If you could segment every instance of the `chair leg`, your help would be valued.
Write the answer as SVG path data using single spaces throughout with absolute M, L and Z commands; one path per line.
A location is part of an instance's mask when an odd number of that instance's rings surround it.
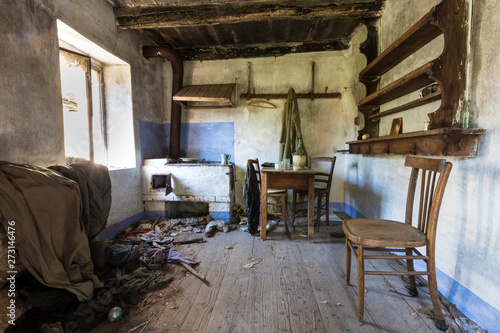
M 297 197 L 297 193 L 294 192 L 296 191 L 293 191 L 292 196 L 293 197 L 292 204 L 292 212 L 291 223 L 292 227 L 294 226 L 294 222 L 296 213 Z
M 418 291 L 416 287 L 416 280 L 414 275 L 408 275 L 409 281 L 409 292 L 410 296 L 415 297 L 418 295 Z M 413 259 L 407 259 L 407 270 L 410 271 L 414 271 Z M 406 255 L 409 256 L 413 255 L 413 250 L 411 249 L 406 249 Z
M 328 194 L 325 198 L 325 203 L 326 219 L 326 225 L 329 225 L 329 196 Z
M 320 222 L 321 218 L 321 210 L 322 200 L 321 196 L 318 196 L 318 200 L 317 207 L 316 212 L 317 210 L 316 219 L 317 221 L 316 230 L 319 231 Z
M 345 276 L 346 285 L 349 285 L 350 283 L 351 262 L 351 249 L 349 243 L 349 241 L 346 237 L 346 271 L 345 269 L 346 278 Z
M 364 257 L 364 250 L 362 245 L 358 245 L 357 258 L 357 278 L 358 300 L 358 319 L 361 323 L 363 321 L 364 313 Z
M 287 208 L 286 205 L 286 195 L 280 195 L 282 216 L 283 221 L 287 235 L 289 235 L 290 234 L 288 226 Z
M 429 273 L 428 280 L 428 286 L 431 297 L 432 302 L 435 316 L 435 326 L 439 329 L 443 331 L 447 330 L 447 326 L 442 312 L 441 307 L 437 285 L 436 272 L 435 268 L 434 255 L 430 255 L 428 260 L 427 267 Z

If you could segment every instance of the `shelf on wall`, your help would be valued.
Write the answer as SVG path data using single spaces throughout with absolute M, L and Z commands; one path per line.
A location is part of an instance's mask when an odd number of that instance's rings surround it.
M 358 154 L 396 154 L 475 157 L 477 153 L 479 138 L 485 131 L 481 129 L 459 129 L 459 112 L 464 102 L 465 80 L 465 65 L 467 61 L 467 29 L 471 26 L 467 20 L 467 0 L 442 0 L 379 55 L 372 60 L 359 74 L 360 82 L 364 83 L 369 94 L 358 103 L 358 109 L 365 119 L 364 126 L 358 132 L 358 141 L 349 141 L 349 153 Z M 409 110 L 441 99 L 438 109 L 428 114 L 430 130 L 379 137 L 379 125 L 377 121 L 382 117 Z M 432 59 L 425 64 L 382 88 L 378 87 L 381 76 L 404 60 L 440 35 L 443 35 L 444 46 L 439 58 Z M 435 82 L 439 84 L 440 91 L 431 94 L 380 112 L 380 106 Z M 371 139 L 359 140 L 366 135 L 370 135 Z
M 433 9 L 423 17 L 401 36 L 389 47 L 360 72 L 360 77 L 374 77 L 382 75 L 405 59 L 409 56 L 434 39 L 442 33 L 441 29 L 435 24 L 435 10 Z
M 381 112 L 368 116 L 368 119 L 373 120 L 378 120 L 378 118 L 386 116 L 407 110 L 423 105 L 436 101 L 441 99 L 441 93 L 442 92 L 438 91 L 433 93 L 397 107 Z
M 227 108 L 235 108 L 235 90 L 236 84 L 232 83 L 230 84 L 221 84 L 199 85 L 189 85 L 182 88 L 173 98 L 174 101 L 186 109 L 204 109 Z
M 427 63 L 381 89 L 372 94 L 369 95 L 363 99 L 358 103 L 358 106 L 371 105 L 378 105 L 386 103 L 435 82 L 435 80 L 429 77 L 431 69 L 433 65 L 432 63 Z
M 392 135 L 369 139 L 346 142 L 349 146 L 349 154 L 376 155 L 417 155 L 440 156 L 450 156 L 473 157 L 477 155 L 479 136 L 485 133 L 485 129 L 438 128 L 437 129 Z

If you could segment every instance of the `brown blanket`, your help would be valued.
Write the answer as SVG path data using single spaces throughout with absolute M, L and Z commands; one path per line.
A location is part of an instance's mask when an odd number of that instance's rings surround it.
M 87 237 L 84 228 L 80 223 L 80 216 L 82 212 L 80 190 L 77 183 L 47 168 L 28 165 L 22 165 L 5 162 L 0 162 L 0 210 L 4 218 L 2 222 L 7 231 L 9 221 L 15 221 L 15 240 L 20 260 L 30 273 L 42 283 L 50 287 L 63 288 L 77 295 L 80 302 L 92 298 L 94 289 L 103 285 L 93 273 L 93 264 L 90 258 L 90 251 Z

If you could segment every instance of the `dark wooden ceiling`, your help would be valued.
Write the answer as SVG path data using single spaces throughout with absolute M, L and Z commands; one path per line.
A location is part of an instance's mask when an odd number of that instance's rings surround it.
M 200 60 L 242 58 L 264 56 L 277 56 L 291 53 L 348 49 L 350 38 L 358 25 L 376 19 L 380 16 L 385 0 L 307 0 L 303 1 L 293 0 L 276 0 L 272 1 L 258 0 L 106 0 L 115 7 L 117 25 L 123 29 L 139 29 L 152 41 L 152 45 L 168 46 L 178 51 L 185 60 Z

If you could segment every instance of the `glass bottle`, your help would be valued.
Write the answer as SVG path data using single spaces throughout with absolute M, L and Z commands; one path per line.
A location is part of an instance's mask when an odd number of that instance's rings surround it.
M 460 114 L 460 127 L 465 129 L 469 128 L 469 121 L 470 105 L 471 105 L 470 101 L 467 101 L 463 107 Z
M 460 127 L 463 128 L 477 128 L 477 121 L 476 112 L 474 107 L 471 102 L 472 101 L 467 101 L 461 111 L 460 118 Z
M 300 137 L 298 140 L 298 146 L 294 154 L 295 155 L 305 155 L 305 154 L 304 150 L 302 146 L 302 140 Z
M 477 109 L 473 103 L 469 102 L 470 103 L 471 103 L 469 107 L 469 128 L 478 128 Z

